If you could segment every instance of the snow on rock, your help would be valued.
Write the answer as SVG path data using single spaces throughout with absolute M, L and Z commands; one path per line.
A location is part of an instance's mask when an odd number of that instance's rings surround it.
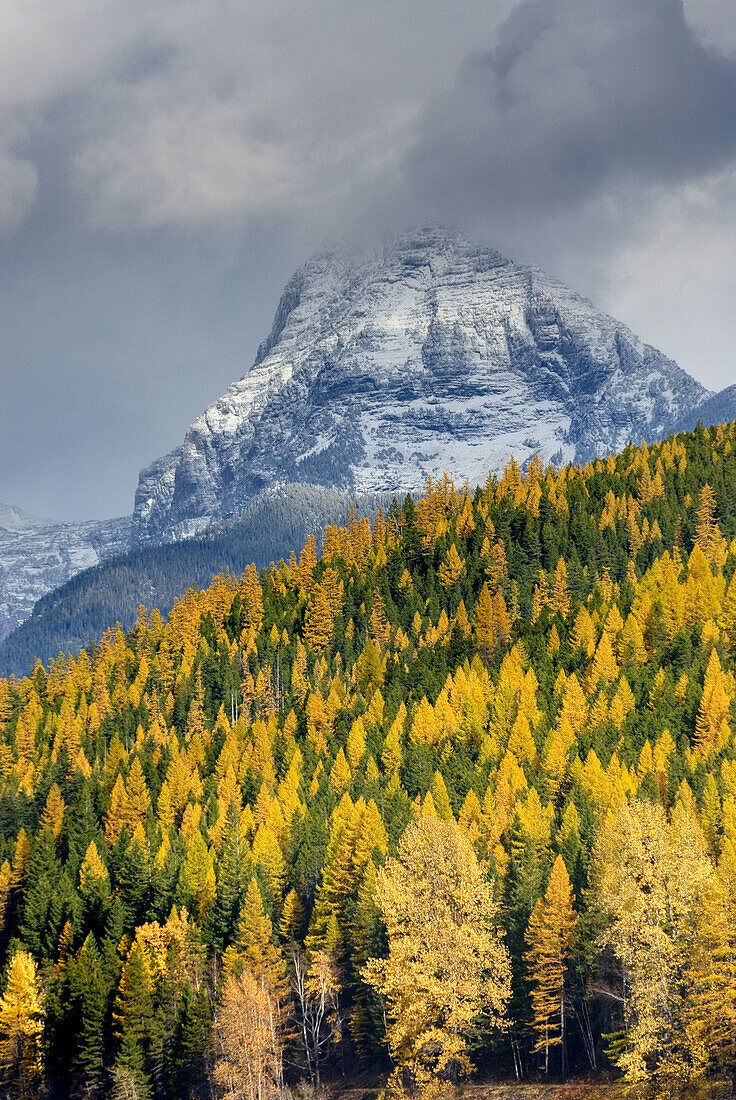
M 54 523 L 47 520 L 35 520 L 13 506 L 0 506 L 0 641 L 30 615 L 37 600 L 46 593 L 64 583 L 77 573 L 129 548 L 131 522 L 130 518 L 74 523 Z
M 259 490 L 274 483 L 300 481 L 365 491 L 399 491 L 419 488 L 429 474 L 476 482 L 501 469 L 512 453 L 523 464 L 536 450 L 545 461 L 583 460 L 618 449 L 630 440 L 659 437 L 709 395 L 706 390 L 656 349 L 642 343 L 627 327 L 596 310 L 590 302 L 536 269 L 520 266 L 451 232 L 433 228 L 402 236 L 384 250 L 359 254 L 328 252 L 313 257 L 292 277 L 282 296 L 271 332 L 259 349 L 253 368 L 192 424 L 181 446 L 142 472 L 135 502 L 132 537 L 137 544 L 182 538 L 241 511 Z

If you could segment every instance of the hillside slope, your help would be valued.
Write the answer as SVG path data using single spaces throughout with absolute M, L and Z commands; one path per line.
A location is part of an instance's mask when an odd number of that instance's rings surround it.
M 120 553 L 99 565 L 82 571 L 41 598 L 33 608 L 32 614 L 0 644 L 0 675 L 24 675 L 39 658 L 45 663 L 62 653 L 75 653 L 118 622 L 127 630 L 135 623 L 141 603 L 168 615 L 176 597 L 191 586 L 207 587 L 218 572 L 241 573 L 251 561 L 262 567 L 302 546 L 311 532 L 320 533 L 329 522 L 345 523 L 352 505 L 372 515 L 385 499 L 379 496 L 353 496 L 304 484 L 263 491 L 239 519 L 217 525 L 197 538 Z
M 91 651 L 0 685 L 0 961 L 9 960 L 0 1021 L 25 1020 L 29 1079 L 56 1096 L 119 1096 L 126 1081 L 155 1099 L 206 1097 L 253 1068 L 253 1036 L 264 1035 L 263 1065 L 293 1086 L 315 1075 L 315 1041 L 321 1042 L 323 1076 L 363 1063 L 388 1073 L 387 1040 L 406 1079 L 425 1080 L 433 1097 L 449 1086 L 432 1076 L 445 1048 L 497 1076 L 540 1073 L 572 1071 L 595 1075 L 613 1065 L 669 1097 L 731 1079 L 736 1068 L 730 1023 L 736 1015 L 732 960 L 736 919 L 736 423 L 555 472 L 533 462 L 524 477 L 515 463 L 472 495 L 444 480 L 369 520 L 327 528 L 321 558 L 311 538 L 297 559 L 184 594 L 167 619 L 142 613 L 129 633 L 109 631 Z M 472 1026 L 492 977 L 505 1030 Z M 394 985 L 381 1003 L 363 964 L 388 954 Z M 496 954 L 511 968 L 475 981 L 491 921 Z M 460 987 L 464 1001 L 459 1026 L 448 1031 L 446 998 Z M 403 1023 L 411 1026 L 424 1062 L 396 1041 Z M 417 877 L 412 862 L 427 835 L 439 838 Z M 302 1024 L 322 1003 L 318 1039 Z M 15 1016 L 5 1007 L 20 988 L 28 994 Z M 254 1011 L 266 1030 L 242 1026 Z
M 677 430 L 692 430 L 700 420 L 705 426 L 715 425 L 733 420 L 736 416 L 736 384 L 707 397 L 695 408 L 686 412 L 680 419 L 677 426 Z

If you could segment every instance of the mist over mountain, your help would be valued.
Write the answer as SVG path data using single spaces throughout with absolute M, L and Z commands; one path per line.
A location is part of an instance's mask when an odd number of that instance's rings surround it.
M 304 481 L 359 491 L 411 490 L 447 470 L 456 480 L 474 483 L 501 469 L 513 453 L 522 464 L 534 453 L 557 463 L 610 453 L 632 439 L 659 438 L 707 397 L 709 392 L 672 361 L 558 281 L 444 229 L 430 228 L 399 237 L 386 249 L 355 254 L 337 251 L 316 255 L 298 270 L 285 288 L 270 333 L 258 351 L 254 366 L 191 425 L 181 445 L 142 472 L 135 500 L 133 539 L 138 545 L 187 536 L 240 511 L 259 490 L 278 482 Z

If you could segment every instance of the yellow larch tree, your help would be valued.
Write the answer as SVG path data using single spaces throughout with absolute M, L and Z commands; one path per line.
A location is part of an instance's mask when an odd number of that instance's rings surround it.
M 731 732 L 730 721 L 731 705 L 733 698 L 733 677 L 723 672 L 717 651 L 714 647 L 711 653 L 705 673 L 703 691 L 696 720 L 695 744 L 699 753 L 707 758 L 711 753 L 720 751 L 728 743 Z
M 255 877 L 250 880 L 240 913 L 237 936 L 234 944 L 226 949 L 223 958 L 223 969 L 226 974 L 248 971 L 260 982 L 265 980 L 271 992 L 283 1000 L 286 969 L 282 954 L 273 942 L 273 925 L 264 908 L 262 895 Z
M 19 949 L 11 959 L 5 991 L 0 1001 L 0 1069 L 9 1091 L 7 1095 L 16 1096 L 21 1100 L 31 1100 L 40 1095 L 42 1082 L 41 1059 L 41 1038 L 43 1015 L 36 964 L 28 952 Z
M 465 567 L 464 561 L 460 556 L 454 543 L 452 543 L 438 571 L 439 578 L 441 583 L 444 588 L 449 589 L 453 587 L 459 579 Z
M 115 844 L 123 828 L 128 824 L 128 800 L 124 780 L 119 772 L 111 793 L 109 805 L 105 815 L 105 823 L 104 827 L 105 837 L 109 848 Z
M 568 589 L 568 576 L 567 567 L 564 558 L 560 557 L 558 560 L 555 570 L 554 584 L 549 603 L 551 610 L 566 615 L 570 608 L 570 599 Z
M 699 506 L 697 512 L 696 543 L 710 563 L 720 566 L 725 562 L 727 547 L 716 518 L 716 504 L 715 495 L 710 485 L 706 483 L 701 490 Z
M 329 600 L 325 589 L 319 586 L 315 586 L 313 599 L 308 606 L 305 614 L 304 633 L 305 639 L 313 650 L 320 652 L 325 649 L 332 635 L 333 623 Z
M 553 865 L 549 883 L 544 896 L 539 898 L 531 915 L 526 935 L 528 973 L 532 984 L 531 1001 L 533 1014 L 532 1025 L 535 1036 L 534 1051 L 544 1051 L 546 1074 L 550 1071 L 550 1048 L 559 1045 L 561 1049 L 561 1070 L 564 1077 L 567 1069 L 566 1048 L 567 1021 L 570 1014 L 569 979 L 569 968 L 573 951 L 577 918 L 573 905 L 572 889 L 564 861 L 559 854 Z
M 58 784 L 54 783 L 50 789 L 42 815 L 39 823 L 41 829 L 49 829 L 52 833 L 55 839 L 59 838 L 63 824 L 65 807 Z

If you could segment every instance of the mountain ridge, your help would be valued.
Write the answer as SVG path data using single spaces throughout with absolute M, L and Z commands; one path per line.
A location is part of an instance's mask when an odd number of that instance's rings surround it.
M 241 509 L 250 497 L 273 481 L 306 481 L 358 491 L 395 491 L 421 488 L 428 474 L 474 480 L 501 469 L 512 453 L 523 463 L 536 451 L 546 461 L 584 460 L 616 449 L 632 439 L 662 437 L 682 416 L 711 395 L 675 363 L 559 281 L 446 230 L 432 228 L 399 237 L 381 252 L 322 252 L 308 260 L 286 284 L 269 334 L 259 347 L 253 367 L 193 422 L 180 446 L 141 471 L 133 520 L 133 542 L 139 544 L 187 536 Z

